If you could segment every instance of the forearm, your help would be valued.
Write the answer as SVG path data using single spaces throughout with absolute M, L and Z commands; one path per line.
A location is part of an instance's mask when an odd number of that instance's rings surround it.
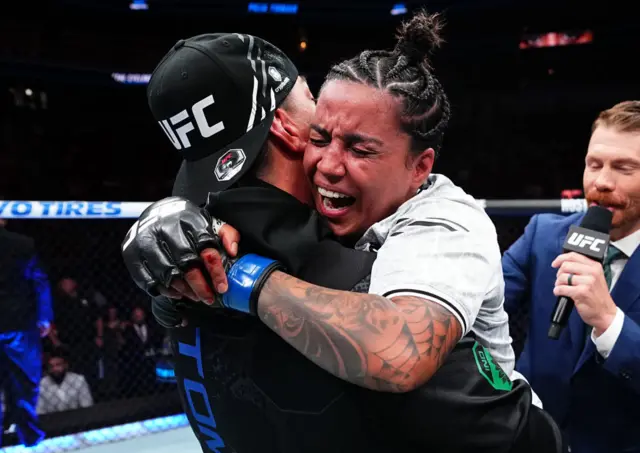
M 62 344 L 61 343 L 58 336 L 57 330 L 54 328 L 50 331 L 49 336 L 49 338 L 54 346 L 57 347 L 58 347 Z
M 258 316 L 270 328 L 316 364 L 340 378 L 361 386 L 380 391 L 397 392 L 407 392 L 424 383 L 434 374 L 461 336 L 461 327 L 449 311 L 439 305 L 417 297 L 401 297 L 391 300 L 377 295 L 346 292 L 323 288 L 302 281 L 281 272 L 274 272 L 263 287 L 258 300 Z

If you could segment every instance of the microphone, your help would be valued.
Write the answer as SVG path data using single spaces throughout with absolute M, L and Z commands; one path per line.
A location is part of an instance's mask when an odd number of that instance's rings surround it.
M 593 206 L 588 209 L 586 214 L 579 226 L 572 225 L 563 244 L 564 253 L 575 252 L 588 257 L 602 264 L 606 255 L 609 244 L 609 233 L 612 221 L 612 212 L 600 206 Z M 566 326 L 574 304 L 573 300 L 564 296 L 559 296 L 552 315 L 551 324 L 548 333 L 549 338 L 557 340 Z

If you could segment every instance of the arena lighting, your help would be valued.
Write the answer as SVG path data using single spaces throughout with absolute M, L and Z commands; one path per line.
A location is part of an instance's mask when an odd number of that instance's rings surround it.
M 112 73 L 111 76 L 113 80 L 119 83 L 126 84 L 148 84 L 152 74 L 125 73 Z
M 297 14 L 298 10 L 298 4 L 273 3 L 270 6 L 270 12 L 274 14 Z
M 289 14 L 293 15 L 298 13 L 298 4 L 280 3 L 258 3 L 252 2 L 248 4 L 248 12 L 250 13 L 265 14 L 269 13 L 274 14 Z
M 129 8 L 132 10 L 147 10 L 150 8 L 149 7 L 145 0 L 134 0 L 130 3 Z
M 407 9 L 404 3 L 398 3 L 393 6 L 390 12 L 393 16 L 405 14 L 407 13 Z
M 158 381 L 168 383 L 176 383 L 175 371 L 173 368 L 165 367 L 167 366 L 157 365 L 156 368 L 156 377 Z
M 253 13 L 267 13 L 269 5 L 266 3 L 249 3 L 248 6 L 248 12 Z

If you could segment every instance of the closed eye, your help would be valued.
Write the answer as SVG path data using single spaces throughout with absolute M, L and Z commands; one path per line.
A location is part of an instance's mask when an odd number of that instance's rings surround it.
M 319 147 L 328 145 L 329 143 L 330 142 L 323 138 L 316 138 L 310 137 L 309 141 L 314 145 Z
M 602 167 L 602 163 L 594 159 L 592 160 L 588 160 L 586 163 L 587 167 L 591 169 L 597 169 Z
M 633 172 L 638 168 L 632 165 L 618 165 L 620 166 L 615 166 L 615 169 L 623 173 L 628 174 Z
M 364 150 L 357 148 L 352 147 L 351 149 L 354 154 L 359 157 L 366 157 L 371 156 L 376 153 L 374 153 L 370 151 Z
M 320 137 L 326 140 L 326 141 L 330 141 L 331 139 L 331 135 L 329 131 L 320 126 L 315 124 L 311 124 L 310 126 L 312 139 L 317 139 L 314 137 Z

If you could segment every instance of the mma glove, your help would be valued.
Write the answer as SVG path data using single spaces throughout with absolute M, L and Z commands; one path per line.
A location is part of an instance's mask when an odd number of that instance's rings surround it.
M 220 253 L 228 281 L 228 291 L 222 295 L 216 293 L 216 306 L 255 315 L 258 296 L 263 285 L 272 272 L 283 267 L 279 262 L 253 254 L 245 255 L 233 262 L 222 248 L 218 232 L 223 223 L 210 215 L 208 204 L 202 209 L 186 199 L 175 197 L 169 197 L 152 204 L 144 211 L 128 232 L 122 244 L 122 255 L 127 268 L 137 286 L 154 298 L 160 295 L 159 287 L 169 288 L 173 279 L 182 277 L 188 270 L 199 268 L 212 287 L 207 271 L 200 257 L 200 253 L 207 248 L 214 248 Z M 177 313 L 164 320 L 160 324 L 172 324 Z M 162 305 L 167 306 L 165 300 Z
M 214 248 L 221 254 L 225 268 L 228 264 L 226 255 L 221 249 L 220 241 L 214 229 L 213 220 L 207 211 L 184 199 L 177 197 L 169 197 L 154 203 L 144 210 L 137 221 L 132 225 L 122 244 L 121 250 L 126 267 L 137 286 L 152 297 L 160 295 L 159 287 L 169 288 L 174 277 L 182 277 L 184 272 L 202 265 L 199 253 L 207 248 Z

